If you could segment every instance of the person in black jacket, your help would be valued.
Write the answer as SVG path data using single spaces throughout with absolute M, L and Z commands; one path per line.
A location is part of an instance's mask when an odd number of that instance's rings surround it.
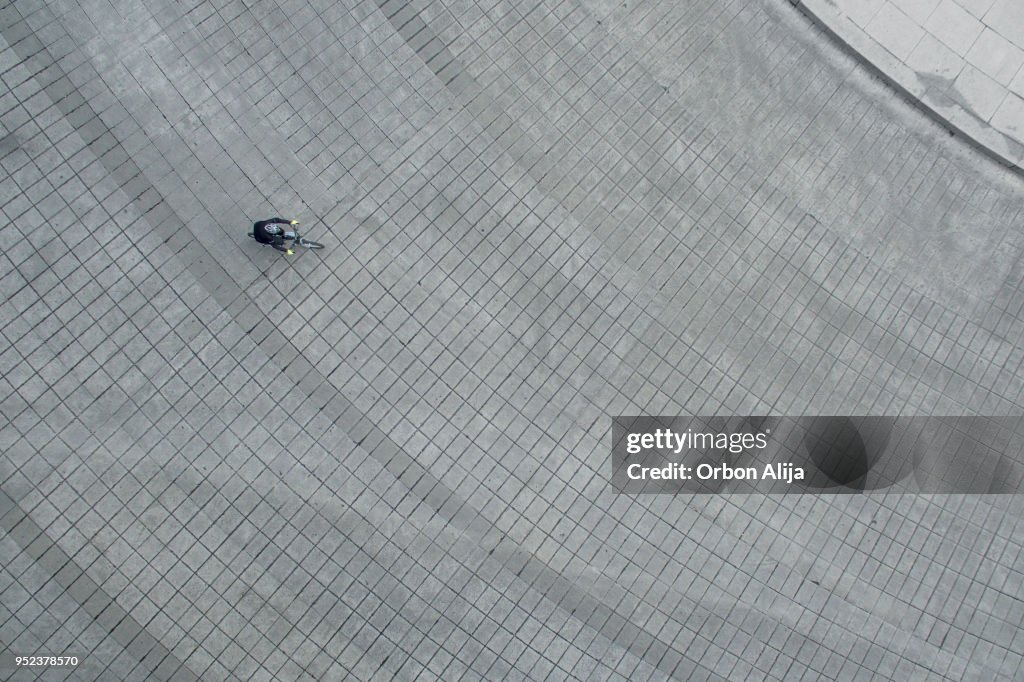
M 277 250 L 290 254 L 294 253 L 292 249 L 285 246 L 285 240 L 296 240 L 298 236 L 296 232 L 283 230 L 277 225 L 298 225 L 298 220 L 287 220 L 277 217 L 255 222 L 253 226 L 253 235 L 257 242 L 270 245 Z

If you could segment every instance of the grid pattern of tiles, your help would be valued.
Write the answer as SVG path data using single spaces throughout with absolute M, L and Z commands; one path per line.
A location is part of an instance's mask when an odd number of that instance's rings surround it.
M 800 412 L 1017 413 L 1021 407 L 1020 187 L 887 98 L 787 8 L 776 3 L 420 2 L 332 1 L 145 3 L 128 10 L 101 0 L 7 3 L 0 8 L 0 166 L 6 242 L 0 383 L 4 565 L 0 631 L 10 651 L 83 654 L 77 676 L 227 679 L 379 678 L 774 679 L 1016 678 L 1022 670 L 1022 505 L 1008 497 L 630 497 L 613 495 L 606 481 L 608 416 L 626 413 Z M 243 240 L 247 221 L 272 214 L 300 217 L 329 250 L 288 262 Z

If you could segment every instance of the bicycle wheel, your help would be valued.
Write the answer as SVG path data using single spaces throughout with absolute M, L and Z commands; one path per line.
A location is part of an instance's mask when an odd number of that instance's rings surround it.
M 299 242 L 301 246 L 311 249 L 320 249 L 324 248 L 323 244 L 303 238 L 300 238 Z

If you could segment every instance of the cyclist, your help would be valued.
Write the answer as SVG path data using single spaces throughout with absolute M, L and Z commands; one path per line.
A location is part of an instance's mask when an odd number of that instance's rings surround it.
M 290 255 L 294 253 L 292 249 L 285 246 L 285 241 L 290 240 L 294 241 L 298 239 L 298 234 L 292 230 L 286 231 L 277 226 L 282 224 L 293 226 L 298 224 L 298 220 L 287 220 L 277 217 L 255 222 L 253 226 L 253 235 L 257 242 L 270 245 L 277 250 Z

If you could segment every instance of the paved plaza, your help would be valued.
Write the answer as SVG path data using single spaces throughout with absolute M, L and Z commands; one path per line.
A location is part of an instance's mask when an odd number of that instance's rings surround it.
M 0 676 L 17 679 L 158 680 L 1020 680 L 1024 674 L 1024 503 L 1018 495 L 766 495 L 616 494 L 609 482 L 611 417 L 622 415 L 1024 415 L 1024 180 L 877 77 L 875 68 L 786 0 L 0 0 L 0 205 L 4 246 L 0 272 Z M 289 217 L 327 249 L 287 257 L 246 237 L 254 219 Z M 15 667 L 14 655 L 77 655 L 75 667 Z

